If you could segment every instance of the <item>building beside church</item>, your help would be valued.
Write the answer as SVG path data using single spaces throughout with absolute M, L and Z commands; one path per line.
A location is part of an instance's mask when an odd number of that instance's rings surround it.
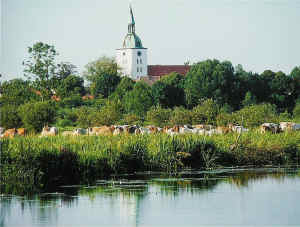
M 130 21 L 128 25 L 128 32 L 124 39 L 122 47 L 123 48 L 117 49 L 116 57 L 116 61 L 119 67 L 120 67 L 120 71 L 123 76 L 127 76 L 135 80 L 143 80 L 151 85 L 165 75 L 174 72 L 184 75 L 189 71 L 190 67 L 189 65 L 148 65 L 148 58 L 147 56 L 148 52 L 147 48 L 143 47 L 142 42 L 138 35 L 136 33 L 135 25 L 135 21 L 131 5 L 130 6 Z

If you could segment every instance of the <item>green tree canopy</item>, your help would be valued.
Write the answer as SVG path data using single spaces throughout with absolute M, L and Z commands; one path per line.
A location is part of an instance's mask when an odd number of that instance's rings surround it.
M 102 57 L 97 60 L 90 63 L 85 66 L 86 70 L 83 74 L 86 79 L 91 82 L 90 89 L 92 94 L 97 97 L 100 93 L 104 98 L 106 98 L 112 94 L 121 80 L 121 79 L 118 73 L 118 67 L 114 59 L 105 57 Z
M 137 82 L 134 86 L 133 90 L 128 92 L 125 96 L 124 98 L 124 102 L 125 108 L 127 113 L 133 113 L 142 116 L 146 113 L 153 104 L 153 101 L 151 87 L 144 82 Z

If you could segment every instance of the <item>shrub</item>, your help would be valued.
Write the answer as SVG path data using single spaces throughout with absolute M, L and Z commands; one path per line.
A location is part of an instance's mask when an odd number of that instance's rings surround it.
M 47 125 L 53 123 L 55 118 L 56 113 L 56 109 L 53 103 L 49 101 L 45 102 L 28 103 L 23 105 L 19 107 L 18 112 L 19 117 L 21 118 L 23 123 L 26 128 L 30 131 L 38 132 L 42 129 L 44 125 Z
M 175 107 L 173 111 L 170 118 L 170 125 L 177 125 L 192 124 L 192 116 L 191 111 L 188 110 L 183 108 L 184 107 Z
M 146 119 L 147 123 L 153 125 L 160 126 L 158 127 L 163 127 L 169 124 L 169 122 L 172 112 L 170 109 L 165 109 L 160 106 L 155 106 L 157 107 L 153 107 L 147 112 Z
M 201 104 L 193 108 L 192 113 L 192 123 L 195 124 L 199 124 L 203 123 L 210 124 L 215 124 L 215 121 L 217 116 L 219 112 L 219 106 L 211 99 L 207 99 Z
M 3 127 L 7 129 L 12 128 L 17 128 L 21 126 L 22 126 L 22 122 L 19 116 L 18 115 L 17 106 L 13 105 L 5 105 L 0 108 L 0 123 L 1 127 Z
M 270 104 L 262 104 L 258 105 L 253 105 L 245 107 L 242 109 L 234 113 L 233 116 L 234 117 L 236 122 L 240 124 L 244 123 L 243 124 L 244 126 L 252 128 L 261 125 L 262 123 L 269 122 L 278 123 L 279 119 L 277 115 L 276 116 L 275 106 Z

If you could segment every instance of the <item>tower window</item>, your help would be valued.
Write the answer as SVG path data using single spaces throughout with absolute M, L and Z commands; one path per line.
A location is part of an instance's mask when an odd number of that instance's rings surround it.
M 137 72 L 139 72 L 139 68 L 137 68 Z
M 137 58 L 137 64 L 139 64 L 139 60 Z
M 142 59 L 140 59 L 140 64 L 142 64 Z
M 140 72 L 142 72 L 142 68 L 140 68 Z

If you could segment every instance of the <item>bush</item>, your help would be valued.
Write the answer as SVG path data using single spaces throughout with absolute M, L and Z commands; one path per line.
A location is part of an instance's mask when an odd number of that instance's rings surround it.
M 299 119 L 300 121 L 300 103 L 297 103 L 293 111 L 293 115 L 295 119 Z
M 191 111 L 188 110 L 183 108 L 184 107 L 175 107 L 173 111 L 170 118 L 170 125 L 183 125 L 187 124 L 191 125 L 192 123 L 192 115 Z
M 207 99 L 201 104 L 193 108 L 192 113 L 192 123 L 195 124 L 215 124 L 215 121 L 217 116 L 219 112 L 219 106 L 211 99 Z
M 258 105 L 253 105 L 245 107 L 242 109 L 238 111 L 233 114 L 233 117 L 237 123 L 242 124 L 246 127 L 250 127 L 251 128 L 256 127 L 266 122 L 278 123 L 279 119 L 277 115 L 276 116 L 275 106 L 270 104 L 262 104 Z
M 13 105 L 5 105 L 0 108 L 0 126 L 6 128 L 6 129 L 13 128 L 17 128 L 22 126 L 22 122 L 19 116 L 18 115 L 17 106 Z
M 123 114 L 123 119 L 121 119 L 118 123 L 118 124 L 123 125 L 141 125 L 143 124 L 143 120 L 140 116 L 133 114 L 125 114 L 124 116 Z
M 49 101 L 45 102 L 28 103 L 23 105 L 19 107 L 18 112 L 19 117 L 21 118 L 24 125 L 29 131 L 33 131 L 36 132 L 41 131 L 41 130 L 45 124 L 46 125 L 53 123 L 55 118 L 56 113 L 56 109 L 53 103 Z
M 159 106 L 155 107 L 153 107 L 148 111 L 146 116 L 146 120 L 148 124 L 157 126 L 162 127 L 163 127 L 169 124 L 169 122 L 171 115 L 172 111 L 170 109 L 166 109 L 162 108 Z

